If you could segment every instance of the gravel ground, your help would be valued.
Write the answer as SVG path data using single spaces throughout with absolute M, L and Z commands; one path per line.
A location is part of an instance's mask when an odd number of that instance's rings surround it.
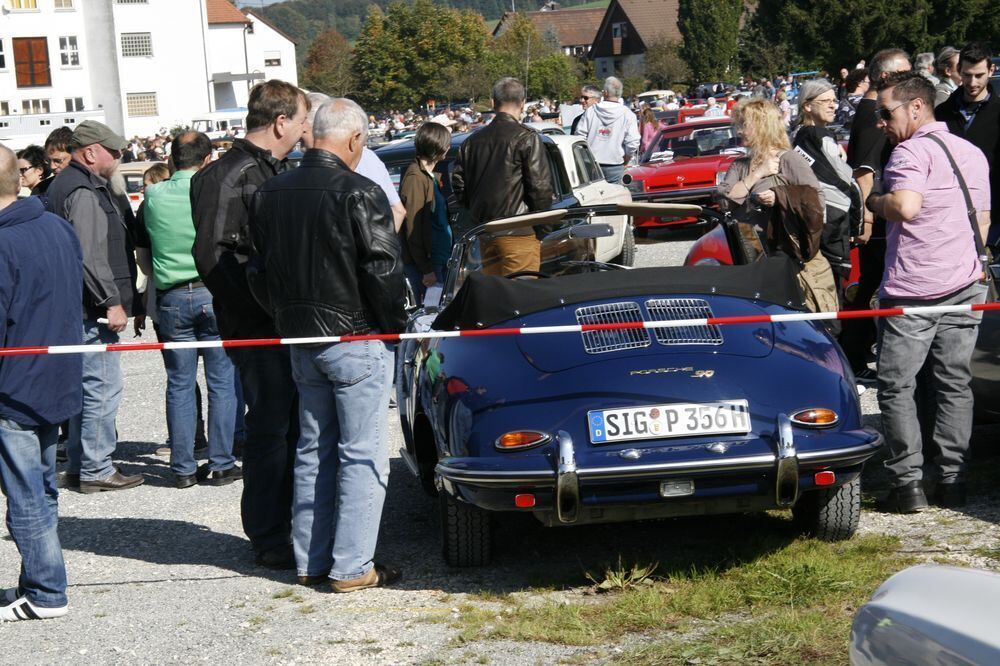
M 404 568 L 404 578 L 399 587 L 341 596 L 294 585 L 294 572 L 272 572 L 255 566 L 238 518 L 241 484 L 174 490 L 166 460 L 153 454 L 166 438 L 163 401 L 165 377 L 159 354 L 147 352 L 123 355 L 127 389 L 119 414 L 119 457 L 128 473 L 146 473 L 146 484 L 134 490 L 88 496 L 66 491 L 60 497 L 60 530 L 70 581 L 71 615 L 57 621 L 1 624 L 2 663 L 149 663 L 211 661 L 238 663 L 480 663 L 511 664 L 598 660 L 619 648 L 570 648 L 544 644 L 497 642 L 457 645 L 451 642 L 454 633 L 444 621 L 463 603 L 480 601 L 484 595 L 540 587 L 564 590 L 554 594 L 577 599 L 585 590 L 582 569 L 654 540 L 676 538 L 682 524 L 666 521 L 629 527 L 604 526 L 546 530 L 524 522 L 507 525 L 498 533 L 496 564 L 484 569 L 453 571 L 444 567 L 438 551 L 436 503 L 424 495 L 397 455 L 393 455 L 388 498 L 383 518 L 378 558 Z M 929 559 L 944 556 L 973 565 L 997 566 L 983 551 L 997 547 L 999 509 L 979 496 L 964 513 L 937 510 L 911 518 L 864 512 L 861 530 L 902 536 L 907 551 Z M 641 240 L 639 265 L 676 264 L 683 259 L 691 240 Z M 12 540 L 0 539 L 0 585 L 14 585 L 19 559 Z M 867 420 L 879 424 L 874 390 L 861 396 Z M 389 411 L 392 452 L 403 446 L 394 411 Z M 739 532 L 739 521 L 719 517 L 721 533 Z M 877 465 L 870 465 L 871 487 L 884 483 Z M 976 431 L 981 439 L 995 439 L 995 431 Z

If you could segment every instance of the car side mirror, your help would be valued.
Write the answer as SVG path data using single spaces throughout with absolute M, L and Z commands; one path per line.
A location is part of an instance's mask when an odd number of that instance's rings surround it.
M 600 223 L 596 224 L 584 224 L 573 226 L 569 231 L 569 237 L 575 239 L 579 238 L 584 239 L 594 239 L 613 236 L 615 231 L 609 224 Z

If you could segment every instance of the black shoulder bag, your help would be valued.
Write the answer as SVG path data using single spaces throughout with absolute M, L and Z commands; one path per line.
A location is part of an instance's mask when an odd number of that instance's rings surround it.
M 981 263 L 987 287 L 987 302 L 993 302 L 998 300 L 997 289 L 989 265 L 989 257 L 980 234 L 976 211 L 972 201 L 970 193 L 965 180 L 959 168 L 952 155 L 943 141 L 932 133 L 926 135 L 941 147 L 951 166 L 963 193 L 966 204 L 968 217 L 971 223 L 977 255 Z

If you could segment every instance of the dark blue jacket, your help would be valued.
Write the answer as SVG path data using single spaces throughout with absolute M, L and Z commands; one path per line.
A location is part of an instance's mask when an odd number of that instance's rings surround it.
M 82 343 L 82 255 L 80 246 L 72 227 L 63 219 L 46 211 L 39 197 L 28 197 L 0 210 L 0 343 L 4 347 L 78 345 Z M 0 417 L 28 426 L 56 425 L 79 413 L 82 407 L 82 360 L 80 354 L 0 356 Z

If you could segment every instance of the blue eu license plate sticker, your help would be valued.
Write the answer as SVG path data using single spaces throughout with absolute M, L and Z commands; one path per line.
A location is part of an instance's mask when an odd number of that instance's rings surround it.
M 677 403 L 592 411 L 588 412 L 588 423 L 591 442 L 595 444 L 609 443 L 621 441 L 726 434 L 747 434 L 751 427 L 747 400 L 730 400 L 710 403 Z

